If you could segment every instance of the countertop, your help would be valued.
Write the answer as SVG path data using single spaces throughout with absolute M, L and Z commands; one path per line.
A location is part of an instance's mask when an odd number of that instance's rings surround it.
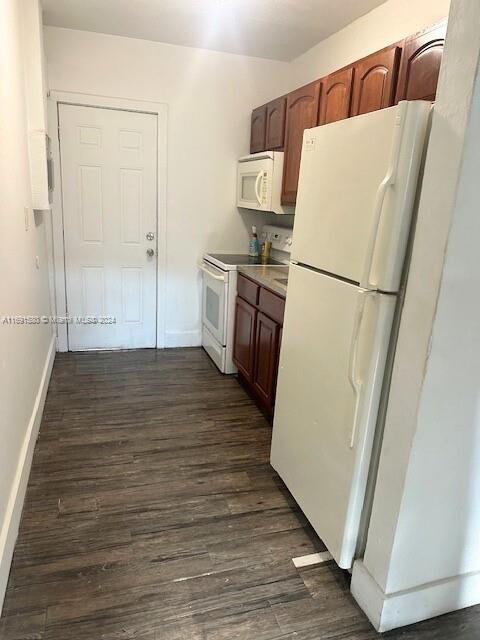
M 278 281 L 278 279 L 288 279 L 289 268 L 287 265 L 283 266 L 273 266 L 263 265 L 261 266 L 238 266 L 237 271 L 245 275 L 259 284 L 268 288 L 281 296 L 286 297 L 287 291 L 287 284 Z

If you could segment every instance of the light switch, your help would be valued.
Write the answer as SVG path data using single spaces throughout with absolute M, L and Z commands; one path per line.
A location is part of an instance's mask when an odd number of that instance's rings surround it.
M 35 256 L 35 265 L 37 270 L 41 269 L 40 268 L 40 263 L 39 256 Z

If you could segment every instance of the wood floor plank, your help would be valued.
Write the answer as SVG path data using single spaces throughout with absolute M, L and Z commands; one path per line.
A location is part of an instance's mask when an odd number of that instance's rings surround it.
M 3 640 L 44 640 L 45 634 L 46 610 L 41 610 L 37 612 L 33 610 L 24 614 L 4 616 L 0 620 L 0 638 Z
M 233 377 L 222 376 L 201 349 L 185 349 L 57 354 L 32 468 L 0 628 L 1 640 L 334 640 L 374 640 L 379 638 L 349 593 L 349 577 L 332 562 L 297 570 L 291 558 L 326 549 L 268 462 L 272 428 Z M 477 640 L 480 636 L 480 608 L 474 608 L 385 635 L 393 640 Z

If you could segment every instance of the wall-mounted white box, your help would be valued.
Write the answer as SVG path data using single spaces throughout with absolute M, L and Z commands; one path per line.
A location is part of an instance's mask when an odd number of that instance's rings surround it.
M 53 183 L 53 171 L 50 147 L 50 139 L 45 131 L 31 131 L 29 134 L 29 152 L 32 198 L 32 208 L 35 210 L 51 210 Z

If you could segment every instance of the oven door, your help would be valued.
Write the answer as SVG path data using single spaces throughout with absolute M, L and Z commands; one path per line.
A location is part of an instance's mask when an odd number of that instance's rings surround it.
M 238 163 L 237 178 L 237 207 L 266 211 L 271 211 L 272 185 L 274 162 L 272 158 L 263 158 L 258 160 L 242 161 Z
M 227 292 L 229 273 L 225 272 L 206 262 L 203 262 L 198 266 L 203 273 L 203 292 L 202 315 L 202 323 L 220 345 L 225 346 L 226 342 L 227 304 L 228 297 Z

